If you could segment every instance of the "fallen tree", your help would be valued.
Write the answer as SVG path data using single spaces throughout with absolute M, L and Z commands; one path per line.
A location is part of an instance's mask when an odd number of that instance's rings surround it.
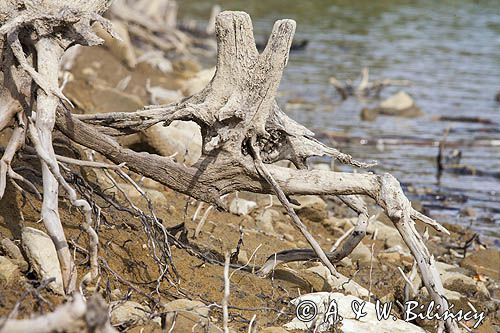
M 11 0 L 0 6 L 0 32 L 3 37 L 2 68 L 4 75 L 4 111 L 0 116 L 0 124 L 13 124 L 14 132 L 2 159 L 2 180 L 23 181 L 32 189 L 32 184 L 16 177 L 10 167 L 11 161 L 28 136 L 42 164 L 43 188 L 42 219 L 57 248 L 67 290 L 73 291 L 76 276 L 57 211 L 58 186 L 62 185 L 73 204 L 81 209 L 85 215 L 84 226 L 90 237 L 91 279 L 97 277 L 97 236 L 92 228 L 90 205 L 84 200 L 78 199 L 76 193 L 61 175 L 52 145 L 53 126 L 76 143 L 98 152 L 114 163 L 126 166 L 132 171 L 155 180 L 177 191 L 211 204 L 220 209 L 226 209 L 221 196 L 238 190 L 276 194 L 313 250 L 286 251 L 272 256 L 260 272 L 264 274 L 280 262 L 318 258 L 336 275 L 333 263 L 347 256 L 363 238 L 368 221 L 367 207 L 358 195 L 366 195 L 372 198 L 383 208 L 394 223 L 416 260 L 425 285 L 442 312 L 448 309 L 443 287 L 432 257 L 415 227 L 415 219 L 427 224 L 442 232 L 447 232 L 440 224 L 413 209 L 396 179 L 390 175 L 360 174 L 307 170 L 307 158 L 314 156 L 328 156 L 355 167 L 369 166 L 314 139 L 314 134 L 288 117 L 277 105 L 275 98 L 295 30 L 295 22 L 291 20 L 277 20 L 265 50 L 260 55 L 256 49 L 250 17 L 244 12 L 223 12 L 217 16 L 215 27 L 218 47 L 216 75 L 204 90 L 180 102 L 162 106 L 149 106 L 136 112 L 75 116 L 69 111 L 70 105 L 58 87 L 57 78 L 60 58 L 66 48 L 75 43 L 90 45 L 100 42 L 90 29 L 90 23 L 97 21 L 111 32 L 110 25 L 98 15 L 109 5 L 109 1 L 77 1 L 69 5 L 58 0 L 36 1 Z M 357 228 L 333 252 L 325 253 L 291 207 L 289 196 L 296 194 L 320 194 L 337 195 L 359 215 Z M 167 157 L 137 152 L 121 147 L 113 137 L 138 132 L 159 123 L 169 124 L 175 120 L 194 121 L 200 126 L 203 140 L 203 154 L 199 161 L 190 168 Z M 291 161 L 297 169 L 285 168 L 272 164 L 282 160 Z M 457 332 L 457 324 L 448 319 L 446 326 L 450 332 Z

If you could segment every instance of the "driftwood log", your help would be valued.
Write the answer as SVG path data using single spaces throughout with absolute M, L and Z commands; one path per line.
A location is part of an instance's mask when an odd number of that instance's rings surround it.
M 2 39 L 2 71 L 4 75 L 4 91 L 0 124 L 14 126 L 14 132 L 2 160 L 2 180 L 20 181 L 11 171 L 10 164 L 15 153 L 25 142 L 25 135 L 29 137 L 41 161 L 43 176 L 43 196 L 42 219 L 56 246 L 65 276 L 65 286 L 70 292 L 75 279 L 74 268 L 59 218 L 57 205 L 58 185 L 62 185 L 74 205 L 82 209 L 85 217 L 84 226 L 90 237 L 91 269 L 90 278 L 97 276 L 97 238 L 91 226 L 89 204 L 79 198 L 61 175 L 52 146 L 52 133 L 54 126 L 73 141 L 98 152 L 116 164 L 126 164 L 130 170 L 155 180 L 177 191 L 225 209 L 221 196 L 239 190 L 261 193 L 275 193 L 314 250 L 287 251 L 270 257 L 264 268 L 273 267 L 272 261 L 281 262 L 317 257 L 336 275 L 333 263 L 348 255 L 364 236 L 368 219 L 365 203 L 356 195 L 366 195 L 372 198 L 386 211 L 416 259 L 424 284 L 442 312 L 448 309 L 443 287 L 432 257 L 415 227 L 415 219 L 427 224 L 442 232 L 448 232 L 435 221 L 414 210 L 404 194 L 398 181 L 392 175 L 358 174 L 307 170 L 306 160 L 313 156 L 329 156 L 357 168 L 369 165 L 354 160 L 349 156 L 314 140 L 313 133 L 284 114 L 276 103 L 275 98 L 295 30 L 295 22 L 291 20 L 277 21 L 265 50 L 260 55 L 256 49 L 250 17 L 244 12 L 223 12 L 217 16 L 215 27 L 218 49 L 216 75 L 204 90 L 178 103 L 159 106 L 150 106 L 136 112 L 78 116 L 71 114 L 68 103 L 58 87 L 57 76 L 60 58 L 66 48 L 75 43 L 90 45 L 100 42 L 90 29 L 90 23 L 97 21 L 109 29 L 109 23 L 99 15 L 110 3 L 103 0 L 66 2 L 57 0 L 9 0 L 0 4 L 0 35 Z M 337 195 L 360 215 L 357 229 L 332 253 L 325 254 L 291 207 L 287 196 L 296 194 L 318 194 Z M 203 141 L 203 154 L 199 161 L 191 167 L 176 163 L 170 158 L 147 153 L 140 153 L 121 147 L 113 137 L 143 130 L 157 123 L 168 124 L 175 120 L 194 121 L 201 127 Z M 283 168 L 272 163 L 282 160 L 291 161 L 298 169 Z M 450 332 L 458 332 L 456 323 L 449 320 L 445 324 Z

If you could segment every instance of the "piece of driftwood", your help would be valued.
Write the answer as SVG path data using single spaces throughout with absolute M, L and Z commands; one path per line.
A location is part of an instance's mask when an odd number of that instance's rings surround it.
M 8 319 L 4 321 L 0 318 L 0 333 L 17 333 L 36 332 L 40 333 L 63 332 L 81 332 L 83 331 L 101 333 L 115 333 L 117 332 L 111 325 L 109 321 L 108 308 L 103 299 L 98 295 L 93 295 L 87 302 L 80 293 L 74 293 L 70 302 L 59 306 L 52 312 L 33 318 L 20 320 L 12 319 Z
M 9 0 L 0 2 L 0 37 L 3 80 L 1 96 L 6 109 L 0 117 L 0 124 L 13 123 L 14 131 L 2 160 L 0 171 L 0 188 L 5 188 L 6 175 L 12 181 L 21 180 L 9 167 L 15 153 L 24 146 L 26 137 L 29 137 L 41 162 L 43 185 L 43 200 L 41 214 L 44 225 L 56 247 L 63 274 L 63 280 L 66 291 L 70 292 L 74 291 L 76 280 L 76 269 L 69 250 L 58 212 L 58 202 L 59 184 L 66 191 L 72 204 L 82 209 L 85 217 L 83 226 L 89 234 L 90 244 L 91 270 L 89 278 L 97 278 L 97 235 L 91 226 L 91 208 L 87 201 L 77 198 L 76 192 L 65 180 L 61 174 L 52 144 L 52 134 L 54 127 L 57 107 L 64 101 L 67 105 L 71 105 L 62 93 L 58 83 L 58 75 L 62 56 L 66 48 L 74 44 L 93 45 L 103 42 L 94 33 L 91 27 L 92 23 L 98 22 L 111 33 L 110 23 L 99 15 L 108 8 L 109 1 L 75 1 L 69 2 L 61 0 L 32 1 L 24 0 Z
M 372 81 L 369 80 L 369 70 L 365 67 L 362 71 L 362 76 L 360 82 L 356 87 L 353 82 L 349 80 L 342 82 L 333 76 L 331 77 L 329 81 L 335 88 L 343 100 L 347 99 L 348 97 L 353 96 L 364 98 L 373 97 L 379 97 L 381 92 L 385 87 L 390 86 L 407 86 L 411 84 L 411 82 L 406 80 L 383 79 Z
M 291 20 L 277 21 L 266 48 L 260 55 L 256 49 L 250 19 L 247 14 L 239 12 L 223 12 L 217 17 L 216 30 L 218 49 L 216 74 L 207 87 L 199 93 L 178 103 L 162 106 L 151 106 L 133 113 L 116 113 L 74 116 L 60 109 L 57 125 L 62 132 L 77 142 L 101 153 L 115 163 L 126 163 L 131 170 L 152 178 L 176 190 L 207 202 L 219 208 L 225 208 L 220 196 L 238 190 L 244 190 L 262 193 L 279 193 L 278 188 L 285 196 L 297 194 L 369 195 L 381 206 L 392 220 L 415 257 L 425 284 L 430 294 L 444 312 L 449 305 L 443 296 L 444 291 L 432 257 L 415 228 L 414 221 L 419 220 L 432 226 L 440 231 L 447 232 L 438 223 L 413 209 L 396 179 L 390 175 L 356 174 L 311 170 L 307 170 L 306 159 L 312 156 L 330 156 L 348 164 L 360 167 L 368 165 L 353 160 L 350 156 L 322 144 L 313 137 L 313 133 L 285 115 L 277 105 L 275 97 L 281 76 L 286 63 L 295 25 Z M 175 120 L 194 121 L 201 127 L 203 140 L 203 156 L 194 166 L 188 167 L 178 164 L 167 158 L 144 153 L 139 153 L 120 147 L 112 137 L 140 131 L 160 122 L 167 124 Z M 298 170 L 279 167 L 272 163 L 280 160 L 288 160 L 294 163 Z M 325 261 L 322 250 L 317 248 L 313 240 L 308 239 L 316 254 L 328 266 L 329 260 Z M 349 244 L 357 243 L 357 234 L 344 240 Z M 456 323 L 447 321 L 448 330 L 456 332 Z M 279 199 L 287 206 L 287 201 Z
M 362 216 L 367 209 L 351 195 L 366 195 L 372 198 L 386 211 L 416 259 L 424 283 L 434 301 L 439 304 L 441 312 L 448 309 L 443 287 L 432 257 L 415 227 L 415 219 L 428 224 L 440 232 L 448 232 L 440 224 L 413 209 L 396 179 L 392 175 L 359 174 L 312 170 L 307 169 L 306 160 L 312 156 L 329 156 L 357 168 L 370 166 L 323 144 L 315 139 L 313 133 L 284 114 L 276 103 L 275 98 L 288 55 L 295 28 L 295 21 L 281 20 L 276 22 L 265 50 L 260 55 L 256 49 L 250 17 L 244 12 L 223 12 L 217 16 L 215 28 L 218 47 L 217 70 L 213 79 L 202 91 L 178 103 L 164 106 L 153 106 L 131 113 L 114 113 L 77 117 L 71 114 L 57 85 L 58 64 L 67 42 L 93 44 L 99 41 L 91 31 L 89 24 L 97 20 L 104 26 L 110 26 L 97 14 L 108 5 L 108 1 L 73 2 L 69 15 L 60 1 L 44 1 L 38 5 L 54 2 L 54 11 L 18 6 L 21 0 L 10 0 L 7 6 L 0 5 L 0 32 L 11 37 L 3 50 L 14 51 L 20 31 L 27 26 L 32 30 L 42 27 L 45 33 L 33 41 L 38 61 L 36 70 L 19 54 L 15 55 L 19 63 L 9 62 L 9 66 L 25 72 L 29 85 L 36 84 L 37 110 L 27 114 L 29 135 L 44 167 L 44 204 L 48 196 L 53 214 L 57 214 L 57 183 L 63 185 L 73 203 L 81 208 L 87 217 L 87 209 L 83 200 L 77 200 L 58 171 L 50 135 L 55 121 L 59 130 L 74 141 L 103 155 L 116 164 L 125 163 L 130 170 L 158 181 L 175 190 L 223 209 L 225 205 L 220 196 L 239 190 L 276 194 L 312 247 L 316 256 L 335 274 L 335 270 L 330 260 L 291 208 L 288 196 L 295 194 L 324 194 L 346 196 L 344 200 Z M 176 163 L 171 158 L 145 153 L 140 153 L 121 147 L 112 136 L 136 132 L 161 122 L 168 126 L 173 120 L 194 121 L 201 127 L 203 141 L 203 154 L 199 161 L 191 167 Z M 18 95 L 11 97 L 27 107 L 29 112 L 31 91 L 10 85 Z M 347 245 L 339 245 L 347 255 L 360 236 L 352 232 L 344 241 Z M 282 160 L 290 160 L 298 169 L 283 168 L 272 163 Z M 457 332 L 456 323 L 448 320 L 446 324 L 449 332 Z M 61 222 L 42 213 L 44 221 Z M 91 257 L 95 248 L 90 243 Z M 358 231 L 363 232 L 364 226 L 360 225 Z M 78 21 L 74 16 L 78 12 Z

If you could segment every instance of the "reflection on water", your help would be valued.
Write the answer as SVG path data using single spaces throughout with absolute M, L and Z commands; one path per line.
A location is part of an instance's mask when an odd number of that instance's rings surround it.
M 276 19 L 291 18 L 297 21 L 296 39 L 309 39 L 307 50 L 292 54 L 280 88 L 280 103 L 291 117 L 313 129 L 362 138 L 399 137 L 440 140 L 446 128 L 450 128 L 449 141 L 500 140 L 500 105 L 493 98 L 500 89 L 500 13 L 497 0 L 489 1 L 297 1 L 284 0 L 242 1 L 217 1 L 223 9 L 244 10 L 252 16 L 257 39 L 264 40 Z M 430 145 L 365 145 L 351 141 L 339 144 L 341 148 L 357 157 L 379 160 L 378 172 L 389 171 L 399 178 L 403 184 L 419 189 L 426 188 L 440 196 L 419 196 L 434 217 L 447 222 L 469 224 L 483 234 L 499 239 L 498 225 L 500 221 L 500 179 L 496 176 L 467 176 L 445 173 L 438 186 L 435 175 L 437 147 Z M 358 114 L 364 105 L 376 103 L 352 99 L 342 102 L 328 82 L 331 74 L 342 80 L 356 78 L 364 66 L 369 67 L 372 78 L 408 79 L 414 82 L 413 86 L 405 88 L 414 98 L 418 106 L 425 112 L 425 116 L 415 119 L 380 117 L 374 122 L 362 122 Z M 495 146 L 461 146 L 463 163 L 480 170 L 500 174 L 500 143 Z M 181 15 L 205 20 L 214 1 L 188 0 L 181 3 Z M 475 116 L 491 120 L 493 124 L 446 122 L 432 120 L 436 115 L 455 116 Z M 473 207 L 477 213 L 475 218 L 462 216 L 461 212 L 466 207 Z M 292 108 L 285 106 L 292 99 L 314 107 L 296 105 Z M 396 87 L 383 91 L 383 97 L 395 92 Z

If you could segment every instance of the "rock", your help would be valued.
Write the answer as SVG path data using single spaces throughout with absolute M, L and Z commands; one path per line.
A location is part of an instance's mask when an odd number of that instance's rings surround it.
M 203 303 L 199 301 L 186 299 L 179 299 L 172 301 L 163 305 L 164 309 L 168 312 L 181 311 L 186 311 L 191 312 L 198 315 L 206 320 L 208 320 L 209 311 L 209 307 Z
M 262 333 L 287 333 L 290 332 L 281 327 L 267 327 L 259 331 Z
M 2 256 L 0 256 L 0 285 L 5 286 L 7 286 L 11 284 L 19 275 L 19 270 L 17 265 L 16 265 L 10 260 L 6 257 Z
M 367 234 L 373 234 L 377 229 L 377 235 L 376 239 L 384 241 L 386 248 L 391 248 L 395 246 L 400 246 L 405 252 L 409 252 L 406 245 L 400 235 L 396 228 L 386 225 L 379 221 L 375 221 L 370 223 L 367 229 Z
M 119 301 L 117 302 L 111 303 L 111 316 L 110 320 L 112 325 L 118 326 L 128 322 L 132 322 L 138 325 L 145 324 L 150 321 L 149 318 L 150 308 L 139 303 L 132 301 L 127 301 L 123 302 Z
M 399 110 L 404 110 L 410 108 L 415 104 L 413 100 L 407 93 L 403 91 L 399 91 L 399 92 L 383 101 L 379 104 L 380 108 L 386 109 Z
M 361 120 L 366 121 L 373 121 L 378 117 L 379 111 L 377 108 L 363 108 L 361 111 L 360 116 Z
M 294 197 L 300 204 L 300 206 L 294 206 L 296 209 L 299 217 L 307 219 L 313 222 L 321 222 L 327 218 L 327 204 L 323 199 L 318 196 L 310 195 L 300 196 Z
M 249 260 L 247 253 L 245 250 L 240 250 L 238 254 L 238 263 L 242 265 L 244 265 L 248 264 Z
M 318 265 L 307 269 L 307 270 L 316 274 L 322 278 L 329 287 L 328 291 L 335 290 L 344 290 L 347 294 L 351 294 L 360 297 L 366 297 L 370 294 L 368 290 L 357 283 L 352 279 L 350 279 L 343 275 L 338 273 L 339 277 L 337 278 L 331 275 L 329 271 L 326 267 L 322 265 Z
M 278 232 L 282 234 L 288 233 L 292 233 L 294 231 L 294 227 L 289 223 L 286 223 L 278 221 L 276 222 L 274 222 L 275 227 L 274 229 Z
M 476 210 L 472 207 L 465 207 L 465 208 L 461 210 L 461 214 L 464 216 L 475 218 L 477 215 L 477 214 Z
M 266 232 L 270 233 L 274 233 L 275 231 L 273 226 L 273 222 L 279 218 L 280 218 L 280 213 L 277 211 L 273 209 L 265 209 L 263 212 L 256 217 L 256 224 L 259 229 Z
M 401 264 L 401 257 L 400 253 L 396 252 L 391 252 L 385 253 L 387 252 L 382 252 L 377 255 L 378 259 L 382 262 L 396 264 Z
M 153 50 L 147 52 L 143 54 L 137 59 L 138 63 L 142 63 L 143 62 L 147 64 L 153 68 L 158 70 L 165 74 L 169 73 L 173 71 L 173 66 L 171 61 L 166 57 L 162 51 L 157 51 Z
M 372 256 L 370 248 L 363 243 L 361 241 L 354 249 L 350 255 L 348 256 L 354 261 L 358 261 L 363 264 L 370 263 Z M 373 257 L 373 262 L 377 261 L 376 257 Z
M 176 311 L 177 315 L 175 318 L 175 328 L 174 332 L 194 332 L 199 333 L 203 332 L 214 333 L 223 333 L 221 329 L 210 323 L 209 318 L 209 309 L 203 302 L 186 299 L 178 299 L 171 302 L 164 304 L 164 309 L 172 315 L 167 315 L 167 322 L 166 327 L 171 327 L 174 322 L 174 318 L 173 313 Z
M 183 96 L 178 90 L 174 90 L 166 89 L 160 86 L 147 86 L 147 91 L 150 96 L 150 102 L 153 104 L 168 104 L 180 100 Z
M 478 274 L 486 275 L 494 279 L 500 279 L 500 252 L 496 249 L 491 248 L 474 252 L 461 261 L 460 266 L 471 270 Z
M 22 272 L 26 272 L 28 270 L 29 266 L 18 247 L 14 242 L 7 238 L 3 238 L 0 242 L 0 252 L 3 252 L 12 262 L 18 266 Z
M 416 105 L 413 99 L 404 91 L 401 91 L 381 102 L 377 107 L 373 108 L 364 108 L 361 113 L 361 119 L 370 121 L 374 120 L 379 114 L 391 116 L 406 117 L 417 117 L 423 114 L 421 110 Z
M 64 93 L 71 101 L 88 114 L 118 112 L 131 112 L 142 108 L 144 104 L 142 102 L 139 97 L 124 92 L 120 90 L 102 83 L 90 83 L 85 80 L 75 80 L 67 83 Z
M 175 154 L 174 158 L 176 161 L 184 163 L 187 165 L 193 165 L 200 158 L 202 147 L 201 148 L 202 141 L 200 129 L 196 123 L 183 121 L 175 121 L 165 128 L 162 124 L 157 124 L 146 130 L 144 134 L 146 142 L 158 151 L 162 156 L 171 156 Z
M 37 229 L 26 227 L 22 229 L 22 245 L 31 266 L 37 274 L 40 279 L 44 279 L 55 278 L 55 280 L 48 285 L 49 289 L 58 294 L 63 295 L 65 294 L 60 266 L 55 246 L 50 237 L 45 233 Z
M 424 333 L 427 332 L 420 327 L 400 319 L 392 320 L 377 320 L 375 308 L 375 304 L 367 302 L 363 308 L 363 310 L 367 315 L 359 319 L 355 319 L 355 315 L 351 306 L 355 302 L 360 304 L 366 301 L 354 296 L 347 296 L 340 293 L 319 292 L 317 293 L 303 295 L 292 300 L 291 303 L 296 306 L 304 301 L 309 301 L 317 305 L 317 313 L 316 320 L 310 321 L 301 321 L 296 317 L 290 322 L 284 325 L 285 329 L 321 332 L 333 331 L 330 322 L 324 316 L 333 300 L 336 302 L 339 317 L 342 317 L 341 325 L 338 331 L 345 333 L 372 332 L 380 332 L 403 333 L 407 332 Z
M 199 92 L 205 88 L 209 83 L 213 77 L 215 73 L 215 67 L 206 69 L 200 71 L 192 78 L 186 81 L 182 89 L 184 96 L 190 96 L 195 94 Z
M 478 296 L 484 299 L 489 299 L 490 295 L 484 283 L 480 281 L 476 281 L 472 278 L 462 273 L 463 269 L 458 267 L 441 262 L 436 262 L 436 266 L 439 272 L 444 287 L 453 291 L 456 291 L 468 296 Z
M 231 201 L 229 208 L 229 211 L 233 214 L 241 216 L 242 215 L 248 215 L 253 209 L 257 207 L 257 203 L 256 202 L 240 198 L 236 198 Z
M 111 54 L 130 68 L 134 68 L 137 64 L 137 60 L 134 49 L 130 40 L 127 26 L 123 23 L 116 20 L 112 20 L 113 30 L 121 37 L 121 41 L 113 37 L 102 27 L 100 23 L 97 24 L 93 27 L 96 33 L 100 38 L 104 39 L 104 45 L 111 53 Z

